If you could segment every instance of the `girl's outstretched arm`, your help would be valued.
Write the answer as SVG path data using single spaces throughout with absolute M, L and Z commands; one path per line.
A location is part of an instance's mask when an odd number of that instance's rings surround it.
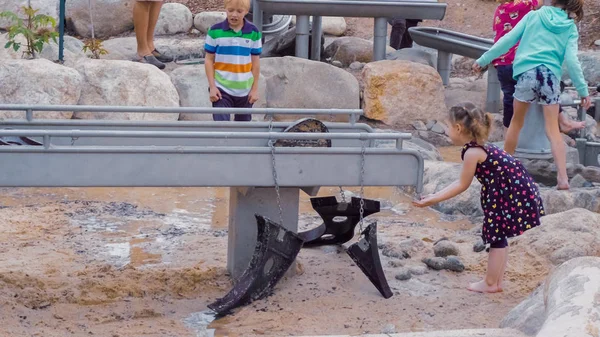
M 413 201 L 413 205 L 419 207 L 425 207 L 430 206 L 451 198 L 465 191 L 470 185 L 475 174 L 476 168 L 478 163 L 484 161 L 488 154 L 481 148 L 471 148 L 466 151 L 460 176 L 461 178 L 433 195 L 426 196 L 417 201 Z
M 523 17 L 523 18 L 510 32 L 505 35 L 500 39 L 485 53 L 475 62 L 481 67 L 484 67 L 491 63 L 495 59 L 499 57 L 507 52 L 520 41 L 527 24 L 528 19 L 529 19 L 532 12 L 530 12 Z

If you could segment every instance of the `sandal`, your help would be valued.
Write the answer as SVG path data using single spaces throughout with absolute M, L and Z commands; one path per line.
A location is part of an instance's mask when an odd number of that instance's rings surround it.
M 155 66 L 162 70 L 163 69 L 166 67 L 164 63 L 160 62 L 156 57 L 151 54 L 141 57 L 137 57 L 139 58 L 135 61 L 142 63 L 150 64 Z
M 155 58 L 161 62 L 166 63 L 172 62 L 174 59 L 173 57 L 165 55 L 154 49 L 152 52 L 152 54 Z

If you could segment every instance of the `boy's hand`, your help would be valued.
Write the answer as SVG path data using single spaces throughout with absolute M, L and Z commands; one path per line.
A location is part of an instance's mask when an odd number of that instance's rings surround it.
M 591 100 L 589 96 L 587 97 L 583 97 L 581 100 L 581 105 L 583 109 L 588 110 L 591 106 Z
M 416 200 L 412 202 L 413 206 L 420 207 L 427 207 L 432 205 L 436 203 L 434 199 L 434 195 L 427 195 L 418 200 Z
M 215 86 L 214 87 L 210 87 L 209 96 L 210 94 L 210 101 L 214 103 L 215 102 L 219 101 L 222 97 L 222 96 L 219 89 Z
M 258 90 L 256 89 L 252 89 L 249 94 L 248 96 L 248 100 L 250 104 L 254 104 L 259 98 Z

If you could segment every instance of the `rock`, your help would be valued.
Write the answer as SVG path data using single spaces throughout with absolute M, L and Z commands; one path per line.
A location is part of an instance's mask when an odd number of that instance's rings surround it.
M 571 178 L 571 179 L 569 183 L 571 188 L 582 188 L 593 187 L 593 184 L 589 182 L 579 174 L 578 174 Z
M 434 254 L 437 257 L 441 257 L 454 256 L 459 255 L 459 250 L 458 246 L 454 243 L 450 241 L 446 240 L 439 242 L 433 246 Z
M 567 191 L 560 191 L 553 188 L 542 188 L 540 191 L 544 205 L 547 214 L 553 214 L 563 212 L 575 208 L 581 208 L 596 212 L 600 212 L 600 189 L 591 188 L 589 189 L 578 189 L 574 187 Z
M 433 120 L 443 120 L 447 114 L 447 110 L 444 100 L 444 92 L 440 76 L 433 68 L 416 63 L 405 61 L 389 61 L 385 60 L 367 64 L 362 71 L 362 75 L 364 83 L 364 94 L 363 107 L 365 111 L 365 116 L 371 119 L 381 121 L 387 125 L 401 128 L 406 127 L 416 120 L 426 121 Z
M 0 86 L 0 101 L 4 104 L 32 104 L 55 105 L 76 105 L 80 98 L 82 86 L 82 76 L 75 70 L 49 61 L 45 59 L 36 59 L 34 60 L 3 60 L 0 64 L 0 77 L 4 84 Z M 68 119 L 72 118 L 72 112 L 62 112 L 34 112 L 34 119 Z M 2 111 L 0 115 L 0 119 L 25 119 L 25 112 L 17 111 Z
M 267 58 L 261 60 L 261 74 L 265 77 L 267 92 L 267 107 L 272 108 L 294 108 L 359 109 L 359 87 L 357 79 L 348 72 L 325 63 L 293 57 L 284 57 L 282 58 Z M 349 121 L 349 116 L 324 115 L 316 117 L 323 121 Z M 307 116 L 277 115 L 274 119 L 281 120 L 296 120 Z
M 21 7 L 31 5 L 32 8 L 39 10 L 36 14 L 42 14 L 50 16 L 56 20 L 56 27 L 58 27 L 59 15 L 58 8 L 59 10 L 59 0 L 0 0 L 0 12 L 6 11 L 10 11 L 19 15 L 21 18 L 25 18 L 25 16 L 21 8 Z M 9 27 L 15 23 L 9 20 L 5 19 L 0 19 L 0 29 L 8 30 L 8 26 Z M 4 47 L 4 44 L 0 46 L 0 47 Z
M 183 107 L 212 107 L 209 97 L 208 89 L 209 89 L 205 71 L 204 65 L 187 66 L 180 67 L 172 71 L 170 75 L 171 80 L 177 90 L 179 97 L 179 104 Z M 262 108 L 266 107 L 266 84 L 264 78 L 259 79 L 259 99 L 253 107 Z M 212 121 L 212 115 L 208 114 L 181 114 L 179 118 L 181 120 Z M 260 120 L 260 116 L 253 115 L 253 119 Z
M 343 64 L 339 61 L 335 60 L 336 61 L 332 61 L 331 64 L 336 67 L 341 68 L 343 68 Z
M 511 254 L 518 256 L 533 256 L 538 261 L 544 261 L 548 264 L 555 266 L 577 257 L 584 256 L 600 256 L 600 229 L 597 225 L 600 221 L 600 214 L 579 208 L 541 217 L 542 225 L 527 231 L 522 235 L 513 239 L 511 243 Z
M 427 122 L 426 127 L 427 130 L 431 130 L 433 127 L 437 122 L 438 121 L 432 120 L 431 120 Z
M 436 270 L 441 270 L 445 269 L 446 262 L 446 258 L 440 257 L 435 257 L 433 258 L 425 258 L 421 261 L 424 263 L 430 268 Z
M 545 318 L 544 293 L 544 285 L 540 286 L 526 299 L 510 311 L 500 324 L 500 328 L 510 328 L 518 330 L 529 336 L 533 336 L 537 334 L 544 322 Z
M 170 107 L 179 107 L 179 98 L 176 88 L 171 82 L 169 76 L 152 65 L 126 61 L 100 60 L 87 60 L 77 64 L 76 68 L 83 77 L 82 90 L 78 105 L 104 105 L 127 106 Z M 127 120 L 178 120 L 178 113 L 105 113 L 76 112 L 74 118 L 82 119 L 104 119 Z
M 80 60 L 87 57 L 83 51 L 84 43 L 76 38 L 70 36 L 64 35 L 64 57 L 65 65 L 72 67 Z M 51 61 L 57 61 L 59 51 L 58 44 L 51 41 L 47 44 L 46 44 L 40 55 L 40 57 L 47 59 Z
M 424 243 L 423 241 L 416 238 L 410 238 L 412 239 L 403 240 L 399 242 L 399 246 L 403 251 L 415 253 L 423 250 L 426 248 Z
M 136 0 L 96 0 L 92 2 L 92 10 L 95 36 L 98 38 L 106 38 L 124 33 L 133 29 L 133 18 L 132 13 L 134 4 Z M 66 18 L 68 28 L 72 29 L 79 35 L 83 37 L 91 37 L 91 24 L 89 6 L 89 0 L 68 0 L 66 3 Z
M 382 254 L 385 256 L 392 258 L 401 259 L 407 259 L 411 257 L 409 253 L 403 250 L 399 247 L 393 243 L 389 242 L 388 242 L 384 244 L 380 244 L 378 248 L 382 250 Z
M 473 251 L 476 252 L 480 252 L 486 249 L 486 245 L 481 237 L 480 236 L 474 244 L 473 247 Z
M 411 275 L 415 275 L 418 276 L 426 274 L 428 270 L 426 266 L 408 266 L 409 272 L 410 270 Z
M 342 36 L 346 31 L 347 27 L 345 19 L 342 17 L 335 17 L 324 16 L 322 19 L 322 29 L 324 34 L 336 36 Z M 296 16 L 292 16 L 292 23 L 295 27 L 296 23 Z M 310 23 L 312 28 L 312 15 L 310 18 Z
M 386 57 L 387 60 L 403 60 L 422 64 L 427 65 L 436 69 L 437 67 L 437 63 L 436 59 L 433 54 L 421 49 L 413 48 L 402 48 L 404 49 L 396 50 L 387 54 Z
M 206 11 L 198 13 L 194 16 L 193 24 L 196 29 L 205 34 L 207 33 L 210 28 L 214 25 L 223 21 L 227 19 L 226 12 L 212 11 Z
M 357 61 L 353 62 L 349 65 L 349 67 L 350 69 L 355 70 L 359 70 L 363 69 L 365 64 L 360 62 L 355 62 Z
M 445 125 L 442 124 L 444 123 L 438 122 L 431 128 L 431 131 L 440 134 L 447 134 L 446 129 L 447 129 Z
M 396 328 L 394 324 L 386 324 L 382 330 L 382 334 L 395 334 L 396 332 Z
M 584 52 L 579 52 L 578 56 L 581 66 L 583 72 L 585 76 L 586 81 L 592 85 L 597 85 L 600 81 L 600 51 L 582 51 Z M 565 65 L 563 68 L 563 73 L 562 80 L 570 80 L 570 75 Z
M 504 130 L 503 119 L 503 115 L 502 113 L 500 114 L 493 114 L 493 118 L 494 117 L 492 126 L 489 137 L 488 138 L 488 142 L 497 142 L 504 141 Z
M 412 276 L 410 270 L 406 268 L 402 268 L 396 275 L 395 278 L 398 280 L 402 281 L 409 280 Z
M 178 3 L 166 3 L 162 6 L 156 26 L 155 35 L 166 35 L 189 32 L 192 27 L 194 22 L 192 13 L 189 8 L 182 4 Z
M 599 46 L 600 48 L 600 40 L 596 40 L 594 43 L 595 46 Z
M 391 260 L 387 262 L 390 267 L 396 268 L 399 268 L 404 266 L 404 263 L 402 261 L 398 260 Z
M 348 67 L 352 63 L 356 61 L 364 63 L 370 63 L 373 59 L 373 42 L 363 39 L 355 37 L 342 37 L 335 40 L 324 49 L 324 57 L 333 61 L 340 61 L 344 67 Z M 393 52 L 394 48 L 386 47 L 388 52 Z
M 261 57 L 264 58 L 272 57 L 295 56 L 295 42 L 296 36 L 295 29 L 292 28 L 280 35 L 276 37 L 270 39 L 266 41 L 263 45 Z M 321 59 L 323 59 L 325 38 L 323 34 L 321 37 Z M 311 54 L 312 48 L 312 33 L 309 37 L 309 55 Z
M 465 266 L 464 265 L 458 257 L 454 256 L 449 256 L 446 258 L 445 269 L 457 272 L 461 272 L 465 270 Z
M 454 106 L 464 102 L 471 102 L 477 106 L 481 107 L 485 107 L 487 94 L 486 95 L 487 81 L 487 76 L 484 75 L 484 78 L 480 79 L 473 77 L 465 79 L 457 79 L 451 78 L 450 82 L 444 93 L 445 95 L 445 102 L 448 107 Z
M 600 297 L 600 258 L 596 257 L 581 257 L 567 262 L 563 264 L 553 272 L 547 280 L 547 284 L 544 290 L 544 298 L 546 319 L 536 336 L 543 337 L 584 336 L 598 336 L 600 331 L 600 308 L 598 304 Z
M 462 56 L 452 57 L 452 69 L 454 72 L 458 72 L 467 73 L 472 72 L 472 67 L 475 61 L 474 59 L 468 57 Z
M 423 121 L 418 120 L 411 123 L 411 124 L 415 130 L 420 131 L 426 131 L 428 130 L 427 127 L 423 122 Z
M 532 160 L 520 159 L 520 160 L 532 176 L 536 182 L 551 186 L 556 185 L 556 171 L 557 173 L 556 165 L 546 160 Z M 581 174 L 583 178 L 593 183 L 597 183 L 600 182 L 600 167 L 586 167 L 582 165 L 567 162 L 567 173 L 569 177 L 573 177 L 577 174 Z
M 176 60 L 189 58 L 204 57 L 204 40 L 196 38 L 172 38 L 160 37 L 155 39 L 155 46 L 160 52 L 167 56 L 174 57 Z M 122 38 L 115 38 L 103 41 L 104 48 L 110 53 L 101 57 L 104 59 L 117 60 L 135 60 L 137 51 L 137 43 L 135 37 L 126 37 Z

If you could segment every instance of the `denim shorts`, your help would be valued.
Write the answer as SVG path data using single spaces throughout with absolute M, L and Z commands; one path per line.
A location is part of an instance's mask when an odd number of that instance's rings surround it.
M 554 73 L 544 65 L 541 65 L 537 67 L 521 74 L 518 79 L 515 88 L 514 98 L 521 102 L 530 103 L 537 103 L 543 105 L 550 105 L 559 104 L 561 92 L 560 82 Z

